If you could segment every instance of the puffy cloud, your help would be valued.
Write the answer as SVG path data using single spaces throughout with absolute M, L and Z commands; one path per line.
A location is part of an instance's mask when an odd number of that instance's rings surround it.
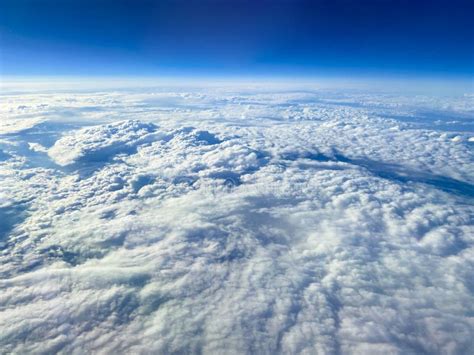
M 468 353 L 473 351 L 474 307 L 474 261 L 473 154 L 466 134 L 421 129 L 381 114 L 399 115 L 423 106 L 466 114 L 464 99 L 401 98 L 354 94 L 242 91 L 238 88 L 203 92 L 121 92 L 6 97 L 12 108 L 7 120 L 27 120 L 19 104 L 43 111 L 46 120 L 25 130 L 10 131 L 1 138 L 0 235 L 0 348 L 7 352 L 138 352 L 271 353 Z M 112 111 L 113 117 L 101 116 L 94 125 L 82 115 L 93 102 L 95 112 Z M 65 110 L 76 112 L 74 120 L 60 115 Z
M 49 151 L 49 155 L 54 161 L 60 165 L 68 165 L 80 161 L 103 161 L 120 152 L 130 154 L 136 146 L 152 139 L 151 134 L 156 131 L 156 126 L 151 123 L 142 123 L 138 121 L 124 121 L 122 122 L 112 123 L 101 126 L 88 127 L 77 131 L 58 140 Z

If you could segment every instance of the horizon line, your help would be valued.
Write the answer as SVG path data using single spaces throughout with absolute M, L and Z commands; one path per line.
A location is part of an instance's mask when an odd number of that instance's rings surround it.
M 34 84 L 38 87 L 54 84 L 54 89 L 67 83 L 70 89 L 71 84 L 87 89 L 87 85 L 94 84 L 94 88 L 101 89 L 112 89 L 125 84 L 129 88 L 173 86 L 206 87 L 237 85 L 277 85 L 296 86 L 315 89 L 335 89 L 378 90 L 383 92 L 402 91 L 409 93 L 449 94 L 458 95 L 474 93 L 474 77 L 443 77 L 422 75 L 418 76 L 406 75 L 329 75 L 308 75 L 304 76 L 294 75 L 176 75 L 30 75 L 0 75 L 0 89 L 27 89 L 20 84 Z

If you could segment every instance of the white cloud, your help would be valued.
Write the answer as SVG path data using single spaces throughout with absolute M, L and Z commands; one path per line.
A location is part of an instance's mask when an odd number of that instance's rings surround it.
M 142 123 L 138 121 L 122 121 L 124 122 L 111 123 L 106 125 L 84 128 L 71 134 L 59 139 L 49 151 L 50 156 L 57 164 L 65 166 L 80 161 L 103 161 L 118 153 L 132 153 L 135 146 L 157 138 L 151 135 L 156 131 L 156 126 L 150 123 Z
M 116 352 L 297 353 L 468 353 L 473 350 L 474 308 L 474 264 L 473 153 L 466 134 L 424 130 L 379 115 L 381 109 L 397 114 L 420 107 L 466 112 L 464 99 L 403 98 L 318 92 L 254 92 L 210 89 L 202 93 L 145 91 L 6 97 L 12 107 L 23 105 L 43 110 L 46 125 L 33 126 L 27 131 L 9 131 L 0 143 L 5 158 L 0 158 L 0 207 L 2 251 L 0 255 L 0 349 L 9 352 Z M 113 115 L 99 117 L 94 126 L 83 109 L 94 102 L 93 114 L 105 111 Z M 14 109 L 5 120 L 28 120 Z M 61 116 L 65 110 L 75 112 L 74 119 Z

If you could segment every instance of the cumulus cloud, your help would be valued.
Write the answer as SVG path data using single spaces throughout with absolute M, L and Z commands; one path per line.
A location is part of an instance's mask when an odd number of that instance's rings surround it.
M 107 92 L 91 94 L 23 95 L 3 97 L 11 106 L 7 120 L 27 120 L 24 110 L 40 111 L 45 119 L 24 130 L 11 130 L 0 139 L 0 244 L 0 350 L 7 352 L 90 352 L 319 353 L 471 353 L 474 349 L 474 289 L 472 279 L 474 268 L 474 160 L 469 133 L 424 129 L 388 116 L 408 115 L 421 107 L 467 114 L 466 98 L 412 98 L 326 92 L 263 92 L 230 88 L 203 92 Z M 96 116 L 95 120 L 82 117 L 88 112 Z M 75 111 L 74 119 L 61 113 Z
M 101 161 L 106 160 L 111 156 L 120 152 L 127 153 L 131 153 L 136 146 L 152 139 L 151 134 L 156 131 L 156 126 L 151 123 L 142 123 L 138 121 L 124 121 L 100 126 L 96 126 L 79 130 L 58 140 L 49 151 L 49 155 L 54 161 L 60 165 L 68 165 L 80 161 Z

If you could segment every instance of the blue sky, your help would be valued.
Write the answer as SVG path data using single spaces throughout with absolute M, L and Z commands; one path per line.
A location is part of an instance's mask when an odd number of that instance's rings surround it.
M 359 75 L 384 74 L 471 78 L 474 73 L 474 38 L 472 20 L 474 12 L 474 3 L 470 1 L 419 1 L 361 0 L 307 1 L 301 0 L 249 1 L 213 0 L 191 1 L 173 0 L 97 1 L 0 0 L 1 7 L 0 16 L 0 70 L 3 75 L 225 75 Z

